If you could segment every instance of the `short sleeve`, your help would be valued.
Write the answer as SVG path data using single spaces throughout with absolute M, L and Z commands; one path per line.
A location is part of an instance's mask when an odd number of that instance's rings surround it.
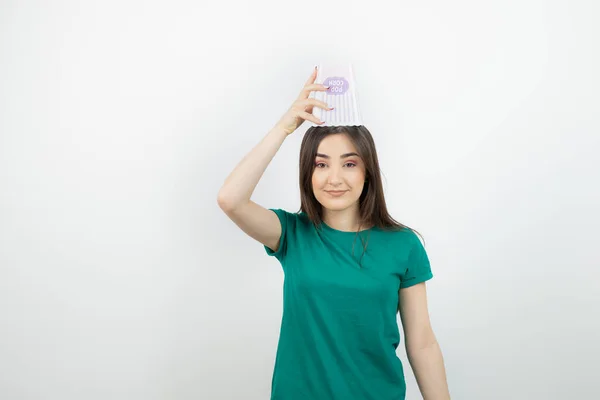
M 264 249 L 269 256 L 274 256 L 281 262 L 287 251 L 288 233 L 289 228 L 290 224 L 289 217 L 289 213 L 282 209 L 268 208 L 276 214 L 279 219 L 281 226 L 281 235 L 277 251 L 274 251 L 268 247 L 269 246 L 264 245 Z
M 428 256 L 419 238 L 414 233 L 414 243 L 411 250 L 408 261 L 407 268 L 401 280 L 400 288 L 406 288 L 428 280 L 433 277 Z

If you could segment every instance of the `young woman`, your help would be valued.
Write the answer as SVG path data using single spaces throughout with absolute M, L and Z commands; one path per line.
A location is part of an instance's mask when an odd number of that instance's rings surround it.
M 363 126 L 310 127 L 304 135 L 300 152 L 300 176 L 301 208 L 297 214 L 280 209 L 265 209 L 250 199 L 259 180 L 285 139 L 306 120 L 322 124 L 312 113 L 313 107 L 330 108 L 323 102 L 309 97 L 310 91 L 325 91 L 326 87 L 315 83 L 315 69 L 290 108 L 255 148 L 243 159 L 226 180 L 218 195 L 218 205 L 239 228 L 265 246 L 266 253 L 279 259 L 284 272 L 284 307 L 271 390 L 271 400 L 404 400 L 406 389 L 402 364 L 396 353 L 400 338 L 396 315 L 400 312 L 407 354 L 423 398 L 427 400 L 449 400 L 443 357 L 430 323 L 425 282 L 433 277 L 426 252 L 414 230 L 395 221 L 387 212 L 375 145 L 370 132 Z M 362 245 L 357 252 L 357 237 Z

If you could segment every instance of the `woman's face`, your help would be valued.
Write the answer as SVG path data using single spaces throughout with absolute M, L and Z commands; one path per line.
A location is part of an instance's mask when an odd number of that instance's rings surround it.
M 320 142 L 315 160 L 315 167 L 312 177 L 312 186 L 314 195 L 321 205 L 327 209 L 337 211 L 345 209 L 357 203 L 363 190 L 365 179 L 365 166 L 362 159 L 358 155 L 356 149 L 346 134 L 333 134 L 326 137 Z

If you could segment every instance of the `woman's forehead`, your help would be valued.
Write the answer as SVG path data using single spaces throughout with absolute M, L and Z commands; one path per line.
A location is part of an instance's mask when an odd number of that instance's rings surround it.
M 334 135 L 330 135 L 323 139 L 319 144 L 317 152 L 321 154 L 324 154 L 335 157 L 338 157 L 343 154 L 352 153 L 357 153 L 357 150 L 351 140 L 344 134 L 336 134 Z

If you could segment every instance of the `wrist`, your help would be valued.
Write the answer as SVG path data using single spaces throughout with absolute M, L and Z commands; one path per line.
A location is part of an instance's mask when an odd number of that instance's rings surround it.
M 269 135 L 277 136 L 280 137 L 285 138 L 291 134 L 281 127 L 277 125 L 276 125 L 269 131 Z

